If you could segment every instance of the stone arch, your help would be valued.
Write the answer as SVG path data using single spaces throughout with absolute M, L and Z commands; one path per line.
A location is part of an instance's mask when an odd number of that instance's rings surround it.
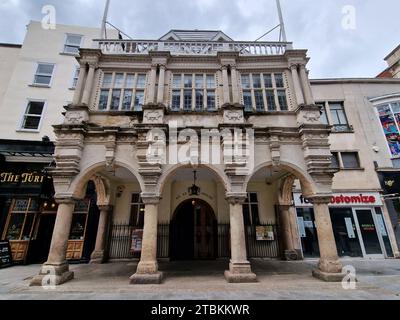
M 106 170 L 106 162 L 104 161 L 102 162 L 96 163 L 89 166 L 80 172 L 75 178 L 71 185 L 70 189 L 74 197 L 79 198 L 84 198 L 84 193 L 86 189 L 87 183 L 95 177 L 97 176 L 97 174 L 103 170 Z M 144 190 L 144 183 L 140 175 L 129 165 L 125 163 L 116 161 L 115 165 L 127 169 L 137 180 L 140 186 L 141 190 Z M 102 179 L 103 185 L 100 184 L 96 185 L 96 181 L 94 181 L 96 186 L 96 190 L 100 190 L 104 189 L 110 191 L 107 188 L 108 183 L 104 184 L 104 179 Z M 98 186 L 101 189 L 97 189 Z
M 296 179 L 296 177 L 292 174 L 287 177 L 284 180 L 282 184 L 280 189 L 279 200 L 279 204 L 282 205 L 291 205 L 292 199 L 292 195 L 293 185 Z
M 98 175 L 94 175 L 90 180 L 94 183 L 97 195 L 97 205 L 100 206 L 106 206 L 110 204 L 110 186 L 109 182 L 105 179 Z
M 295 178 L 300 180 L 301 185 L 304 196 L 308 197 L 313 195 L 316 193 L 317 189 L 316 185 L 312 177 L 306 172 L 298 166 L 288 162 L 281 161 L 279 165 L 275 167 L 283 169 L 294 176 Z M 253 174 L 247 175 L 244 185 L 246 191 L 247 187 L 254 174 L 263 168 L 274 167 L 272 160 L 268 162 L 265 162 L 255 167 L 252 173 Z
M 162 175 L 160 177 L 157 185 L 157 189 L 156 189 L 158 194 L 162 194 L 164 190 L 165 185 L 174 173 L 175 173 L 180 169 L 191 168 L 195 168 L 191 165 L 186 165 L 178 164 L 171 167 L 164 171 Z M 215 174 L 223 184 L 227 192 L 230 192 L 231 188 L 229 179 L 225 173 L 220 170 L 216 167 L 211 165 L 201 164 L 195 167 L 196 168 L 205 168 L 209 170 Z

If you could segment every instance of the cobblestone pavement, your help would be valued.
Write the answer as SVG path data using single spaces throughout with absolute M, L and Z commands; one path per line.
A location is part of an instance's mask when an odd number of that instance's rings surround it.
M 179 262 L 161 263 L 160 268 L 165 274 L 165 282 L 161 285 L 129 285 L 129 276 L 133 274 L 136 268 L 136 263 L 113 263 L 101 265 L 72 265 L 71 269 L 75 272 L 75 280 L 58 287 L 54 290 L 45 290 L 41 288 L 32 288 L 28 286 L 30 279 L 39 271 L 40 265 L 20 266 L 0 270 L 0 300 L 19 299 L 23 300 L 40 299 L 57 300 L 61 299 L 76 300 L 108 299 L 119 300 L 171 300 L 211 300 L 215 299 L 228 300 L 250 299 L 255 300 L 298 299 L 315 300 L 319 299 L 350 300 L 375 299 L 386 300 L 400 300 L 400 260 L 371 260 L 350 259 L 342 261 L 344 265 L 350 265 L 356 268 L 358 281 L 356 290 L 343 290 L 341 283 L 326 283 L 313 278 L 310 273 L 318 261 L 310 260 L 298 262 L 289 262 L 265 260 L 252 260 L 253 270 L 257 273 L 259 282 L 251 284 L 229 284 L 224 281 L 223 273 L 228 265 L 228 261 Z

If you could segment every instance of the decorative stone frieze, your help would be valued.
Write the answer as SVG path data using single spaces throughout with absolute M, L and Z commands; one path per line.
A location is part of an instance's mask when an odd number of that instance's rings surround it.
M 89 111 L 87 106 L 81 105 L 69 105 L 64 107 L 66 111 L 64 119 L 64 124 L 67 125 L 78 125 L 83 124 L 89 121 Z
M 104 131 L 107 138 L 106 137 L 105 146 L 106 150 L 105 153 L 105 157 L 106 169 L 109 171 L 113 171 L 115 166 L 115 155 L 117 143 L 116 144 L 117 138 L 118 128 L 110 127 L 108 128 L 104 128 Z
M 147 104 L 147 105 L 143 107 L 143 124 L 163 124 L 164 121 L 165 107 L 163 104 Z
M 226 104 L 222 106 L 224 124 L 243 124 L 245 123 L 244 110 L 243 106 L 239 104 Z

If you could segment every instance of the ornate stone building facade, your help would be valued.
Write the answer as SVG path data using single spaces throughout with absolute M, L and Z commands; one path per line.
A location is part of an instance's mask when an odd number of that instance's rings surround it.
M 335 170 L 331 168 L 331 154 L 329 140 L 331 127 L 320 121 L 320 107 L 315 104 L 306 67 L 308 60 L 305 50 L 294 50 L 291 43 L 236 42 L 221 32 L 201 32 L 172 31 L 159 40 L 147 41 L 100 40 L 98 49 L 80 49 L 80 72 L 73 101 L 66 109 L 64 123 L 54 126 L 57 137 L 55 155 L 56 167 L 52 169 L 58 212 L 49 256 L 40 273 L 31 283 L 40 285 L 50 270 L 54 270 L 58 285 L 74 277 L 66 261 L 67 242 L 76 201 L 83 198 L 89 181 L 93 181 L 96 187 L 98 205 L 101 211 L 95 251 L 92 256 L 93 262 L 102 262 L 109 257 L 113 240 L 110 236 L 110 226 L 120 222 L 135 225 L 142 231 L 139 240 L 140 261 L 131 278 L 131 283 L 161 283 L 162 277 L 157 261 L 160 251 L 160 224 L 168 227 L 166 259 L 208 259 L 222 256 L 221 225 L 228 225 L 229 242 L 226 248 L 231 260 L 224 277 L 230 282 L 256 282 L 256 276 L 251 270 L 247 226 L 264 226 L 265 235 L 269 240 L 278 238 L 284 255 L 289 258 L 300 258 L 297 223 L 292 194 L 294 184 L 298 183 L 304 196 L 313 203 L 319 241 L 320 261 L 313 275 L 324 280 L 342 280 L 342 266 L 339 260 L 328 207 L 332 194 L 332 181 Z M 193 141 L 204 139 L 203 131 L 210 133 L 221 153 L 214 161 L 203 161 L 199 154 L 205 152 L 209 145 L 202 143 L 199 150 L 192 152 Z M 245 152 L 228 157 L 229 151 L 241 146 Z M 270 225 L 279 225 L 278 229 L 270 231 Z M 189 154 L 182 162 L 180 153 Z M 236 138 L 246 136 L 246 143 Z M 153 150 L 164 150 L 162 156 Z

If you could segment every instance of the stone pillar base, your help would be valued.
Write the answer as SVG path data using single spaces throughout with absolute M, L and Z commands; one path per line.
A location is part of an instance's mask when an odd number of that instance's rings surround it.
M 293 261 L 302 260 L 301 257 L 301 256 L 297 250 L 285 250 L 284 253 L 284 259 L 287 261 Z
M 314 269 L 312 272 L 312 275 L 316 278 L 323 281 L 328 282 L 342 282 L 345 277 L 346 277 L 346 273 L 330 273 L 324 272 L 318 269 Z
M 69 265 L 66 263 L 59 265 L 47 264 L 43 265 L 38 275 L 33 278 L 30 283 L 30 286 L 46 286 L 46 285 L 50 286 L 55 285 L 57 286 L 66 283 L 74 278 L 74 273 L 69 270 Z
M 239 262 L 241 263 L 235 262 L 236 263 L 231 262 L 229 271 L 225 271 L 225 278 L 228 283 L 252 283 L 257 282 L 257 275 L 252 272 L 250 263 L 246 261 L 247 262 Z
M 100 264 L 104 263 L 105 258 L 104 253 L 104 251 L 94 251 L 91 256 L 90 264 Z
M 145 285 L 150 284 L 161 284 L 163 279 L 163 273 L 159 272 L 155 273 L 141 274 L 137 273 L 130 277 L 130 284 L 141 284 Z

